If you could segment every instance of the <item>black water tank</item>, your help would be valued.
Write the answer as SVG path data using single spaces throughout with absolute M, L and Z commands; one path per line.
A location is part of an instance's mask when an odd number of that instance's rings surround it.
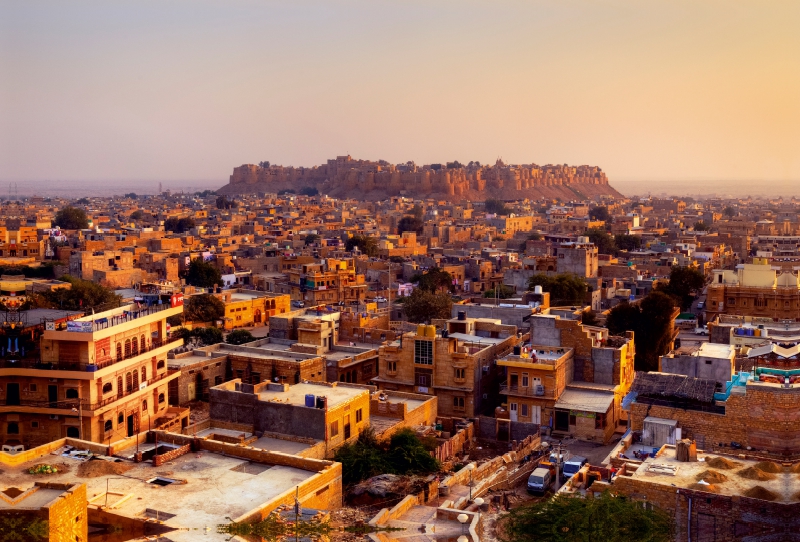
M 466 319 L 466 311 L 458 311 L 457 315 L 457 319 L 461 321 L 467 320 Z
M 513 354 L 517 356 L 519 356 L 521 353 L 521 347 L 519 346 L 514 346 L 513 349 Z

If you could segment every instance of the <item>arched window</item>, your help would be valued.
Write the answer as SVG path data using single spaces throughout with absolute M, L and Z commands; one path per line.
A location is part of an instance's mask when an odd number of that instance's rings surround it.
M 80 431 L 77 427 L 69 426 L 71 427 L 67 427 L 66 434 L 67 438 L 79 438 L 80 436 Z
M 104 394 L 109 393 L 112 391 L 113 387 L 112 383 L 108 382 L 109 383 L 105 383 L 102 388 L 102 393 Z
M 165 364 L 164 360 L 159 360 L 157 363 L 157 369 L 159 370 L 164 368 Z
M 106 432 L 114 430 L 113 429 L 113 423 L 111 420 L 107 420 L 104 425 L 104 429 Z
M 73 388 L 69 388 L 67 389 L 66 390 L 66 398 L 69 399 L 77 399 L 79 398 L 79 394 L 77 389 Z
M 124 423 L 124 414 L 120 412 L 118 415 L 118 425 L 123 425 Z
M 137 337 L 133 337 L 131 344 L 131 350 L 133 355 L 137 355 L 139 350 L 138 341 Z
M 139 374 L 137 369 L 133 369 L 133 391 L 138 390 L 139 386 Z
M 142 382 L 146 382 L 147 378 L 147 372 L 146 367 L 142 367 L 141 370 L 141 380 Z
M 165 395 L 164 393 L 160 393 L 158 396 L 158 403 L 161 404 L 165 402 Z
M 124 348 L 125 352 L 125 356 L 126 358 L 130 356 L 131 354 L 131 342 L 128 338 L 125 342 L 125 346 Z
M 147 400 L 143 400 L 142 403 L 142 411 L 147 412 L 148 410 L 148 405 Z
M 7 434 L 19 434 L 19 424 L 16 422 L 9 422 L 7 426 Z
M 133 388 L 132 385 L 132 373 L 128 372 L 125 377 L 126 381 L 126 391 L 131 392 Z
M 117 389 L 118 397 L 122 397 L 124 393 L 123 382 L 122 376 L 118 376 L 117 379 Z
M 146 352 L 147 350 L 147 348 L 144 334 L 142 334 L 140 338 L 140 348 L 142 352 Z
M 116 354 L 117 360 L 123 359 L 122 358 L 123 354 L 122 351 L 122 347 L 121 343 L 116 343 Z

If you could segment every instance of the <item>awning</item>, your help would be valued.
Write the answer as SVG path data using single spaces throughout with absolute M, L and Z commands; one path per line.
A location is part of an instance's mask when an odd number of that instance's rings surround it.
M 555 409 L 560 409 L 600 413 L 607 413 L 614 400 L 614 394 L 601 392 L 592 390 L 583 390 L 567 389 L 561 395 L 555 405 Z

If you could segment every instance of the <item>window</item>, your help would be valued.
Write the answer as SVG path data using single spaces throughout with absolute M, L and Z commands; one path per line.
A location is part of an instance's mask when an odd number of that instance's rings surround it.
M 133 355 L 137 355 L 139 349 L 138 344 L 138 340 L 135 336 L 132 340 L 131 345 L 131 350 Z
M 522 387 L 529 387 L 529 374 L 527 373 L 522 373 Z
M 358 408 L 356 412 L 356 423 L 360 423 L 362 420 L 363 416 L 362 409 Z
M 453 406 L 454 410 L 460 411 L 464 411 L 465 409 L 465 402 L 464 397 L 454 397 L 453 400 Z
M 107 420 L 104 424 L 104 429 L 107 433 L 108 432 L 113 430 L 113 423 L 111 420 Z
M 80 436 L 80 431 L 77 427 L 73 427 L 71 426 L 66 428 L 66 436 L 69 438 L 79 438 Z
M 214 383 L 215 381 L 215 386 L 223 383 L 223 377 L 218 375 L 215 377 Z
M 595 429 L 604 429 L 606 425 L 605 420 L 607 415 L 603 414 L 596 414 L 595 421 Z
M 457 380 L 464 380 L 465 378 L 465 369 L 463 368 L 455 368 L 454 371 L 454 378 Z
M 144 382 L 145 382 L 147 378 L 146 375 L 147 374 L 146 367 L 142 367 L 141 370 L 141 381 Z
M 30 384 L 29 389 L 31 393 L 36 392 L 38 391 L 37 384 Z
M 418 364 L 433 365 L 433 341 L 421 340 L 415 340 L 414 362 Z
M 118 416 L 118 425 L 123 425 L 124 423 L 124 415 L 123 413 L 119 413 Z
M 132 374 L 129 372 L 125 374 L 126 384 L 126 390 L 130 393 L 133 389 L 132 378 Z
M 117 343 L 116 346 L 116 356 L 118 360 L 123 358 L 122 350 L 122 346 L 121 343 Z
M 576 416 L 574 413 L 570 412 L 569 419 L 569 425 L 576 425 Z
M 160 393 L 158 396 L 158 402 L 159 404 L 163 404 L 165 401 L 165 395 L 164 393 Z
M 163 360 L 159 360 L 157 364 L 157 370 L 160 370 L 164 368 L 165 367 L 165 363 Z
M 728 300 L 728 305 L 730 306 L 734 306 L 735 304 L 735 298 L 731 297 L 729 297 Z
M 387 364 L 387 371 L 390 373 L 396 373 L 397 369 L 397 362 L 395 361 L 388 361 Z
M 7 434 L 19 434 L 19 426 L 17 422 L 9 422 L 7 426 Z
M 125 344 L 125 357 L 128 358 L 131 354 L 131 342 L 128 338 L 128 340 L 126 340 L 124 344 Z
M 139 388 L 139 374 L 137 369 L 133 369 L 133 390 L 138 390 Z
M 336 421 L 331 422 L 330 427 L 330 437 L 332 438 L 337 436 L 339 432 L 338 425 L 338 420 Z
M 415 385 L 421 387 L 430 387 L 432 384 L 432 370 L 428 369 L 415 369 Z
M 142 403 L 142 411 L 147 412 L 148 410 L 148 404 L 147 400 L 143 400 Z
M 66 399 L 78 399 L 78 390 L 74 388 L 70 388 L 66 389 Z
M 528 405 L 524 403 L 520 405 L 520 415 L 526 418 L 529 414 L 528 409 L 529 411 Z
M 31 428 L 35 429 L 39 428 L 39 422 L 37 421 L 32 421 L 31 424 Z
M 110 383 L 105 383 L 102 388 L 102 393 L 104 394 L 109 393 L 113 390 L 113 386 L 112 383 L 108 382 Z

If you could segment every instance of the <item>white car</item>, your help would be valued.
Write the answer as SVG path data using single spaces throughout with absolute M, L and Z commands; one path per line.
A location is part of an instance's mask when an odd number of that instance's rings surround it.
M 708 334 L 708 328 L 706 327 L 696 327 L 694 331 L 695 335 L 700 335 L 707 336 Z
M 373 299 L 376 302 L 386 302 L 388 301 L 387 298 L 386 298 L 382 296 L 379 296 Z

